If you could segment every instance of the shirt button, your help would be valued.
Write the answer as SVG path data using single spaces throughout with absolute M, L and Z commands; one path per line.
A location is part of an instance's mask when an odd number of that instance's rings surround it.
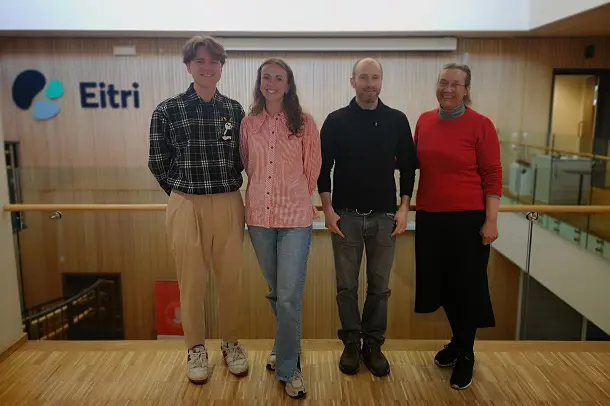
M 270 161 L 270 164 L 274 163 L 272 162 L 274 161 Z

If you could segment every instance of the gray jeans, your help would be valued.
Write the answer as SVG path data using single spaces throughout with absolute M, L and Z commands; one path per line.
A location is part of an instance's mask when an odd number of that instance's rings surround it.
M 338 224 L 345 238 L 333 233 L 332 239 L 337 288 L 337 303 L 342 327 L 338 333 L 339 337 L 345 344 L 363 339 L 367 342 L 380 345 L 384 343 L 387 324 L 388 299 L 390 295 L 389 285 L 390 273 L 394 259 L 395 245 L 395 237 L 390 236 L 395 227 L 394 213 L 374 212 L 365 216 L 351 210 L 336 210 L 340 218 Z M 358 282 L 363 253 L 366 248 L 366 259 L 367 293 L 361 321 L 358 303 Z

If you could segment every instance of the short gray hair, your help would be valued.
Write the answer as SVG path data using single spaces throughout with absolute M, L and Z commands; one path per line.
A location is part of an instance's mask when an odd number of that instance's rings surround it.
M 466 74 L 465 82 L 464 86 L 468 91 L 464 98 L 463 102 L 466 107 L 472 104 L 472 100 L 470 96 L 471 76 L 471 71 L 468 65 L 464 64 L 450 63 L 444 66 L 442 70 L 446 70 L 451 69 L 460 70 Z

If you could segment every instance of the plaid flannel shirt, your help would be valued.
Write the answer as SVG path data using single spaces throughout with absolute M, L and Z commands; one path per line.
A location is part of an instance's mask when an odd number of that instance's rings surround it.
M 172 189 L 189 194 L 211 194 L 237 191 L 243 185 L 243 165 L 240 158 L 239 147 L 240 125 L 245 113 L 240 103 L 221 94 L 217 90 L 211 102 L 206 102 L 199 98 L 192 83 L 187 90 L 160 103 L 153 112 L 150 125 L 149 152 L 148 167 L 163 190 L 169 195 Z

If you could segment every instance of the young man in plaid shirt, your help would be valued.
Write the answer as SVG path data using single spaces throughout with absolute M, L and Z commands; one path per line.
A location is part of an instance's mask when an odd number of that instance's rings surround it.
M 180 292 L 182 323 L 188 349 L 187 374 L 192 383 L 205 383 L 208 378 L 208 357 L 205 345 L 205 326 L 204 297 L 212 261 L 220 301 L 220 327 L 222 338 L 221 350 L 230 372 L 237 376 L 248 374 L 248 363 L 246 353 L 238 342 L 240 298 L 244 225 L 244 206 L 240 191 L 243 180 L 241 173 L 243 169 L 239 151 L 240 123 L 245 114 L 241 104 L 221 94 L 217 89 L 226 57 L 225 49 L 211 37 L 194 37 L 186 43 L 183 49 L 183 62 L 194 80 L 187 90 L 160 103 L 153 112 L 150 127 L 149 167 L 161 187 L 169 196 L 166 218 L 168 240 L 174 256 Z

